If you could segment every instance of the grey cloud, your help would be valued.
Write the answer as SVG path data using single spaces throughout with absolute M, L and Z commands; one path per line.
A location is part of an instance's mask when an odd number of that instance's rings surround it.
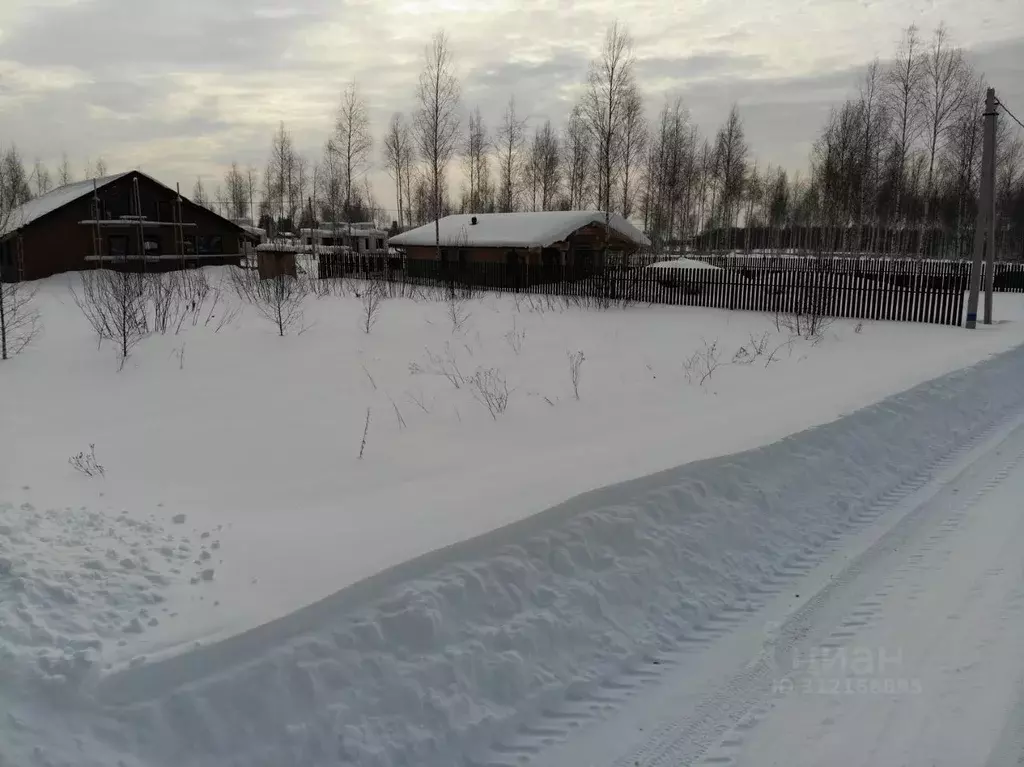
M 301 11 L 278 17 L 259 14 L 247 0 L 172 0 L 165 2 L 142 2 L 138 0 L 97 0 L 66 7 L 48 7 L 0 41 L 0 57 L 35 66 L 72 66 L 88 72 L 112 72 L 128 66 L 135 72 L 162 72 L 171 66 L 190 69 L 215 69 L 219 71 L 246 71 L 255 66 L 273 65 L 290 43 L 294 33 L 327 19 L 333 4 L 326 0 L 304 0 Z
M 652 76 L 669 76 L 685 79 L 755 72 L 765 64 L 762 56 L 723 52 L 710 52 L 677 57 L 666 56 L 648 57 L 639 60 L 636 66 L 638 77 L 641 81 Z

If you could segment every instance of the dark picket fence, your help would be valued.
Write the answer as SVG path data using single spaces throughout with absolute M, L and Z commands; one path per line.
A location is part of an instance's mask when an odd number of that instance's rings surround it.
M 713 256 L 700 259 L 707 266 L 686 268 L 659 266 L 616 268 L 511 265 L 503 263 L 449 263 L 400 259 L 336 258 L 319 260 L 319 277 L 351 277 L 456 291 L 480 289 L 554 296 L 584 304 L 639 303 L 690 306 L 775 313 L 793 313 L 856 319 L 905 321 L 950 325 L 962 325 L 971 267 L 969 262 L 889 258 Z M 997 264 L 996 290 L 1024 292 L 1024 264 Z

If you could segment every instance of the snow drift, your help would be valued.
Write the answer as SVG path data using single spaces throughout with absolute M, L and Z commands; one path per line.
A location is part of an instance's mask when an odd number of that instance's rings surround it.
M 76 703 L 62 703 L 62 726 L 26 715 L 1 741 L 14 764 L 37 743 L 50 743 L 42 757 L 54 763 L 109 764 L 115 751 L 126 765 L 450 765 L 474 763 L 493 739 L 507 734 L 525 718 L 673 641 L 736 600 L 757 601 L 760 587 L 786 577 L 786 568 L 855 525 L 863 509 L 936 461 L 995 426 L 1023 406 L 1024 351 L 1014 350 L 976 367 L 945 376 L 838 420 L 753 451 L 692 464 L 585 494 L 531 518 L 395 567 L 282 619 L 220 643 L 98 679 L 90 677 L 69 682 Z

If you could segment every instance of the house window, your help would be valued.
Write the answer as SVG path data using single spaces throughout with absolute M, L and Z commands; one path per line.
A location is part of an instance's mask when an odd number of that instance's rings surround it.
M 384 240 L 381 238 L 377 238 L 376 241 L 376 247 L 379 251 L 384 249 Z
M 368 251 L 370 247 L 369 244 L 369 238 L 363 238 L 363 251 Z
M 217 235 L 199 235 L 197 238 L 197 253 L 200 255 L 216 255 L 223 254 L 223 248 L 222 237 Z
M 153 256 L 161 254 L 160 240 L 157 235 L 146 235 L 144 239 L 144 250 L 146 256 Z
M 108 251 L 111 256 L 128 256 L 128 235 L 113 234 L 108 236 Z

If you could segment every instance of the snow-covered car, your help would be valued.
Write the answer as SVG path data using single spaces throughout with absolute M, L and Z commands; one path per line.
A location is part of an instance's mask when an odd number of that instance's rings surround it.
M 650 265 L 644 268 L 645 273 L 652 274 L 659 284 L 672 288 L 681 287 L 687 292 L 699 293 L 704 280 L 696 273 L 700 271 L 711 270 L 721 271 L 720 267 L 714 266 L 701 261 L 683 257 L 679 257 Z

